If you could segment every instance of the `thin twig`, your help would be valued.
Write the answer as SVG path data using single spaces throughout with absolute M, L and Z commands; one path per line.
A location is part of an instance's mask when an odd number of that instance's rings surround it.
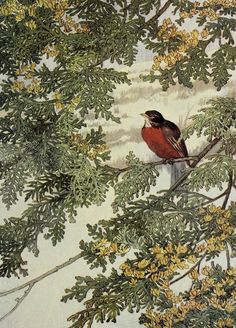
M 171 6 L 172 2 L 171 0 L 168 0 L 160 9 L 157 13 L 158 14 L 156 14 L 147 21 L 146 21 L 144 26 L 146 27 L 148 25 L 159 18 L 161 16 L 162 16 L 163 13 Z
M 170 282 L 171 285 L 179 281 L 185 277 L 190 273 L 197 267 L 198 267 L 204 258 L 206 257 L 207 253 L 204 253 L 202 257 L 200 258 L 198 262 L 197 262 L 186 272 L 182 275 L 175 279 Z
M 229 172 L 229 178 L 227 191 L 226 196 L 222 205 L 222 208 L 225 209 L 227 205 L 230 195 L 232 189 L 233 181 L 233 176 L 232 172 Z
M 191 160 L 195 160 L 199 157 L 197 156 L 193 156 L 189 157 L 186 157 L 174 159 L 169 161 L 164 159 L 164 160 L 157 161 L 145 163 L 142 164 L 145 166 L 158 166 L 170 164 L 181 162 L 185 162 Z M 119 169 L 118 167 L 117 170 L 120 174 L 121 173 L 128 171 L 132 169 L 132 166 L 128 166 L 130 167 L 126 167 Z
M 20 290 L 28 287 L 37 283 L 47 277 L 70 265 L 75 262 L 82 257 L 81 253 L 80 253 L 75 256 L 71 258 L 59 265 L 48 271 L 29 281 L 19 286 L 6 291 L 0 292 L 0 297 L 3 297 L 7 295 L 11 294 Z
M 197 166 L 197 165 L 201 160 L 220 140 L 219 138 L 215 138 L 211 143 L 202 150 L 195 160 L 191 165 L 191 168 L 193 168 Z M 191 173 L 192 171 L 190 170 L 185 172 L 184 172 L 176 182 L 171 187 L 168 192 L 169 193 L 170 193 L 177 189 L 187 178 Z
M 226 249 L 226 255 L 227 269 L 229 269 L 231 267 L 230 258 L 229 246 L 227 242 L 225 243 Z
M 14 307 L 8 312 L 4 315 L 5 316 L 0 317 L 0 322 L 4 320 L 7 317 L 13 313 L 20 305 L 29 294 L 31 291 L 34 285 L 34 283 L 30 283 L 32 284 L 29 284 L 28 288 L 25 290 L 23 295 L 22 296 L 22 297 L 16 299 L 16 303 Z

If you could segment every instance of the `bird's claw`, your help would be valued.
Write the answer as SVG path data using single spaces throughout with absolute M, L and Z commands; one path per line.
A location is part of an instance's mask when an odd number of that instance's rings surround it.
M 173 165 L 174 163 L 174 159 L 166 159 L 162 162 L 165 164 L 168 164 Z

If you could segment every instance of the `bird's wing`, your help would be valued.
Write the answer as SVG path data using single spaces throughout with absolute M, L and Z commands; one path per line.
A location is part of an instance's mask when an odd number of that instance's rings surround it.
M 174 123 L 169 121 L 165 121 L 165 123 L 163 126 L 163 132 L 167 141 L 168 141 L 175 150 L 179 152 L 182 157 L 186 157 L 188 156 L 188 152 L 184 141 L 181 136 L 181 133 L 179 129 Z

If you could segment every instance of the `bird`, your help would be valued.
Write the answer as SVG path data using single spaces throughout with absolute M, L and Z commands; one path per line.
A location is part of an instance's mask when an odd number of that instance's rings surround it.
M 145 122 L 141 132 L 142 137 L 145 142 L 150 149 L 152 151 L 159 157 L 166 160 L 170 162 L 174 159 L 188 157 L 188 151 L 185 142 L 181 136 L 181 132 L 178 126 L 174 123 L 170 121 L 165 119 L 161 113 L 155 110 L 150 110 L 140 114 L 145 118 Z M 185 169 L 185 165 L 184 161 L 179 163 L 173 163 L 171 171 L 171 184 L 175 183 L 181 175 L 183 170 Z M 189 160 L 188 165 L 190 166 Z

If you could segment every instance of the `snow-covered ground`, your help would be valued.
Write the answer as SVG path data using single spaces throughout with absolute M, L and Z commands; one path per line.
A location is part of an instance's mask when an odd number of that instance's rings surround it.
M 206 85 L 197 82 L 192 90 L 177 86 L 171 87 L 167 92 L 163 92 L 157 82 L 151 84 L 142 82 L 138 75 L 147 73 L 151 65 L 151 60 L 136 63 L 132 68 L 126 68 L 132 81 L 132 86 L 118 86 L 114 93 L 115 101 L 113 110 L 121 119 L 121 125 L 111 122 L 99 121 L 107 135 L 107 143 L 111 150 L 111 159 L 110 164 L 117 167 L 125 166 L 125 158 L 129 151 L 133 151 L 137 156 L 145 162 L 156 160 L 156 156 L 152 153 L 141 139 L 140 132 L 144 119 L 138 114 L 155 109 L 161 112 L 166 118 L 171 120 L 181 127 L 188 117 L 196 113 L 199 108 L 203 107 L 208 100 L 217 96 L 230 96 L 235 95 L 235 82 L 231 82 L 221 92 L 217 92 L 212 85 Z M 75 301 L 65 304 L 60 302 L 60 298 L 64 293 L 64 289 L 74 284 L 76 275 L 90 275 L 95 276 L 98 271 L 90 271 L 85 262 L 80 260 L 35 285 L 32 291 L 17 310 L 0 323 L 0 327 L 7 328 L 65 328 L 69 326 L 66 320 L 68 316 L 83 308 L 83 306 Z M 33 257 L 31 253 L 25 252 L 25 257 L 28 261 L 29 277 L 18 279 L 17 278 L 1 279 L 1 291 L 11 288 L 39 275 L 60 264 L 69 258 L 79 253 L 79 241 L 86 238 L 86 223 L 96 223 L 101 218 L 108 219 L 113 215 L 110 205 L 114 195 L 112 190 L 108 193 L 106 203 L 99 207 L 93 206 L 88 209 L 79 209 L 76 224 L 68 224 L 65 238 L 57 247 L 53 248 L 50 242 L 40 238 L 39 243 L 40 253 L 38 258 Z M 119 328 L 138 327 L 138 315 L 125 313 L 118 320 L 116 324 L 94 324 L 93 328 L 110 328 L 115 327 Z M 4 315 L 14 304 L 14 299 L 22 295 L 23 291 L 8 297 L 0 298 L 0 316 Z M 203 141 L 194 137 L 186 141 L 190 155 L 196 154 L 201 147 Z M 1 218 L 18 215 L 24 207 L 23 202 L 8 213 L 2 205 L 1 212 Z M 168 187 L 170 179 L 168 169 L 164 168 L 161 173 L 159 183 L 162 188 Z M 91 126 L 96 127 L 97 122 L 91 121 Z

